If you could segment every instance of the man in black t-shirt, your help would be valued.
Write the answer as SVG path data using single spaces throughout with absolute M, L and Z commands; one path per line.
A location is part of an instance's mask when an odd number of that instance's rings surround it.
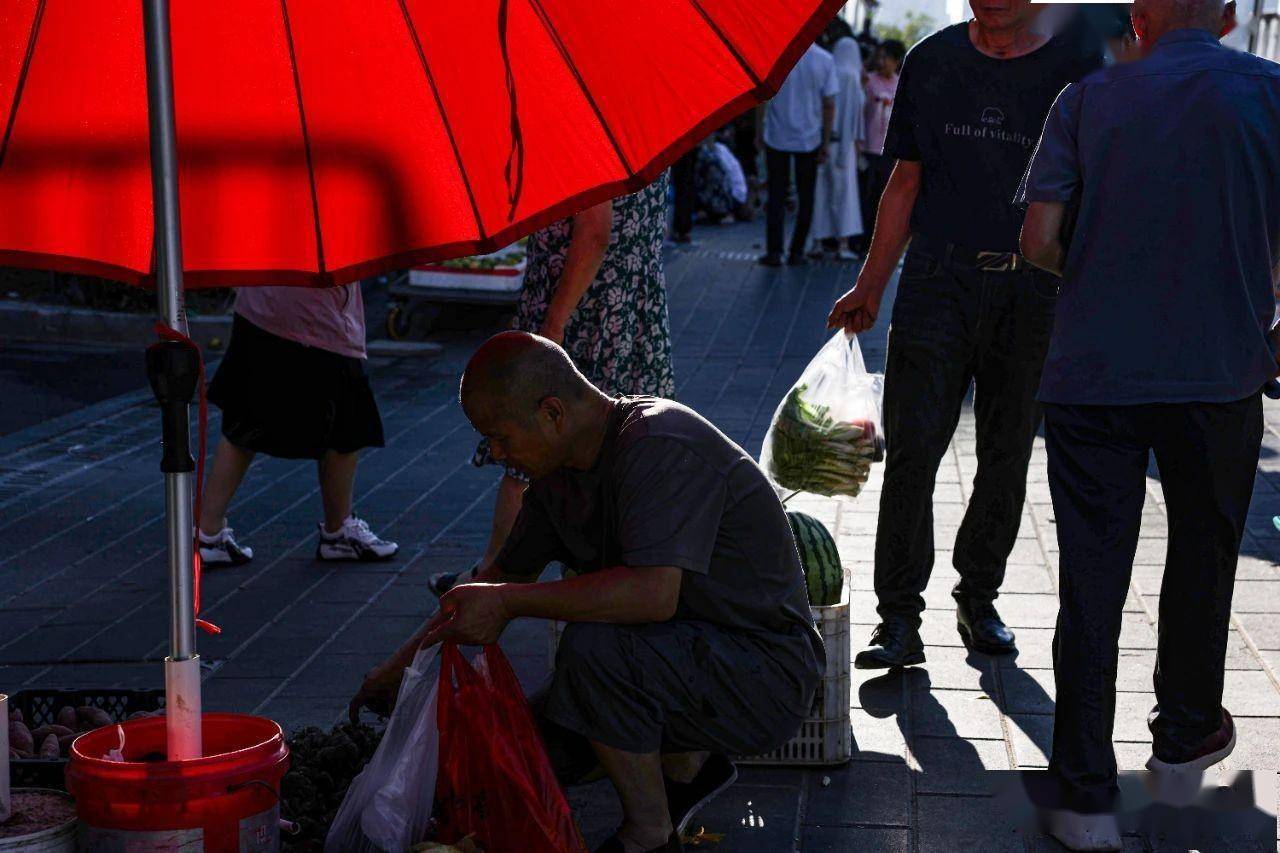
M 934 562 L 932 494 L 938 467 L 953 435 L 968 389 L 974 384 L 978 464 L 969 504 L 954 547 L 958 628 L 967 646 L 988 653 L 1010 653 L 1016 645 L 993 605 L 1020 525 L 1028 464 L 1041 413 L 1034 399 L 1053 319 L 1057 279 L 1030 266 L 1017 254 L 1021 212 L 1012 201 L 1055 96 L 1067 85 L 1101 65 L 1101 54 L 1081 52 L 1079 40 L 1039 33 L 1031 0 L 1011 0 L 1000 10 L 972 2 L 975 20 L 940 30 L 917 45 L 905 58 L 883 153 L 897 162 L 879 207 L 871 249 L 856 285 L 833 306 L 829 324 L 857 333 L 875 324 L 883 293 L 909 241 L 894 308 L 887 358 L 884 409 L 888 454 L 877 532 L 874 573 L 880 621 L 869 646 L 854 661 L 859 668 L 892 668 L 924 661 L 919 629 L 924 591 Z

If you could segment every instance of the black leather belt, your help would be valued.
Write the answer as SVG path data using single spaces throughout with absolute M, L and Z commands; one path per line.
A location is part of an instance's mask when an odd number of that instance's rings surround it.
M 1019 272 L 1035 268 L 1024 257 L 1016 253 L 973 250 L 953 243 L 933 241 L 916 235 L 912 239 L 912 243 L 933 254 L 945 264 L 957 263 L 977 270 L 989 272 Z

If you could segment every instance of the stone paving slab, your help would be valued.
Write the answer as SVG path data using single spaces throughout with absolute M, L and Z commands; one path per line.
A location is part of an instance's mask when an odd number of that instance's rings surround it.
M 1049 649 L 1056 612 L 1057 544 L 1042 441 L 1035 448 L 1022 522 L 999 607 L 1019 635 L 1020 655 L 998 660 L 964 650 L 954 627 L 951 552 L 975 469 L 973 419 L 967 408 L 936 482 L 934 529 L 937 557 L 922 628 L 929 662 L 903 674 L 854 672 L 850 697 L 855 759 L 837 768 L 744 768 L 739 784 L 702 813 L 699 823 L 724 836 L 719 851 L 1051 851 L 1052 842 L 1003 832 L 989 795 L 989 771 L 1044 767 L 1051 742 L 1054 687 Z M 259 556 L 247 566 L 208 573 L 204 591 L 207 614 L 225 633 L 199 639 L 206 666 L 205 707 L 268 714 L 289 728 L 337 721 L 362 675 L 436 607 L 424 584 L 431 572 L 467 568 L 485 546 L 497 476 L 468 464 L 476 438 L 455 402 L 458 373 L 485 331 L 437 334 L 441 350 L 434 359 L 374 357 L 368 367 L 382 407 L 388 446 L 365 454 L 358 479 L 359 509 L 381 533 L 402 543 L 400 559 L 381 566 L 327 566 L 313 561 L 318 500 L 312 463 L 265 459 L 256 461 L 231 509 L 232 523 Z M 160 686 L 167 631 L 162 488 L 157 465 L 158 423 L 145 397 L 30 432 L 34 443 L 2 447 L 0 473 L 0 690 L 36 686 Z M 743 447 L 757 451 L 776 404 L 827 337 L 822 324 L 831 303 L 857 274 L 849 263 L 766 270 L 751 264 L 763 227 L 758 225 L 698 230 L 696 244 L 669 252 L 667 268 L 678 398 L 705 414 Z M 1280 512 L 1280 405 L 1267 402 L 1264 448 L 1242 553 L 1227 664 L 1226 704 L 1239 718 L 1240 742 L 1228 766 L 1280 770 L 1280 539 L 1270 519 Z M 1154 701 L 1151 684 L 1167 519 L 1153 466 L 1122 637 L 1115 741 L 1121 768 L 1140 768 L 1150 747 L 1144 719 Z M 881 475 L 878 468 L 860 498 L 844 504 L 800 495 L 792 504 L 823 519 L 837 539 L 849 577 L 854 650 L 867 639 L 877 618 L 871 577 Z M 544 680 L 549 670 L 547 624 L 525 619 L 502 642 L 526 688 Z M 615 827 L 619 810 L 606 783 L 569 792 L 589 840 L 597 843 Z M 867 363 L 882 370 L 887 330 L 882 326 L 862 338 Z M 1135 836 L 1125 849 L 1159 849 Z

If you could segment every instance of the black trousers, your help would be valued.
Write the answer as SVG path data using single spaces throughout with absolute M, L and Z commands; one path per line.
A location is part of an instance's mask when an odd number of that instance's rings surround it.
M 1149 454 L 1154 453 L 1168 514 L 1168 553 L 1160 592 L 1158 649 L 1154 685 L 1158 703 L 1149 721 L 1155 754 L 1168 762 L 1189 760 L 1193 747 L 1219 728 L 1232 594 L 1240 544 L 1253 487 L 1263 426 L 1261 398 L 1256 395 L 1234 403 L 1116 406 L 1046 406 L 1046 439 L 1050 480 L 1060 551 L 1060 610 L 1053 646 L 1057 694 L 1051 768 L 1071 806 L 1081 811 L 1106 811 L 1115 792 L 1117 769 L 1112 743 L 1119 636 L 1144 504 Z
M 733 122 L 732 147 L 735 155 L 743 167 L 745 176 L 749 179 L 755 179 L 758 175 L 756 137 L 756 123 L 754 110 L 749 110 Z
M 1013 272 L 986 272 L 956 263 L 923 247 L 919 236 L 912 240 L 899 281 L 889 337 L 885 377 L 884 424 L 888 447 L 875 550 L 874 584 L 881 618 L 902 617 L 918 626 L 925 604 L 922 596 L 934 563 L 933 494 L 938 468 L 955 431 L 965 397 L 973 385 L 977 435 L 977 469 L 968 506 L 954 545 L 954 564 L 961 577 L 953 592 L 957 599 L 981 603 L 996 599 L 1020 524 L 1032 447 L 1042 413 L 1035 399 L 1056 305 L 1057 279 L 1032 267 Z
M 768 192 L 766 211 L 766 233 L 767 253 L 780 256 L 783 252 L 785 224 L 785 205 L 791 182 L 792 163 L 794 162 L 798 203 L 796 222 L 790 245 L 790 255 L 803 255 L 812 221 L 817 173 L 817 149 L 807 152 L 788 152 L 766 147 L 767 188 Z
M 670 178 L 673 189 L 673 229 L 676 235 L 687 235 L 692 232 L 696 205 L 695 170 L 697 149 L 695 148 L 684 155 L 673 164 Z
M 860 203 L 863 220 L 863 233 L 855 239 L 860 247 L 869 247 L 873 233 L 880 201 L 889 179 L 896 161 L 887 155 L 864 154 L 868 166 L 860 176 Z

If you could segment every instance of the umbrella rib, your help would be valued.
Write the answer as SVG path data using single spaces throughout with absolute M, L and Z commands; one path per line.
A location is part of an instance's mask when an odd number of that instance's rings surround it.
M 627 158 L 595 99 L 586 85 L 581 73 L 572 59 L 557 30 L 539 0 L 529 0 L 530 5 L 560 54 L 562 60 L 574 78 L 583 96 L 595 115 L 599 124 L 611 145 L 621 165 L 629 176 L 637 174 Z
M 479 240 L 487 240 L 487 235 L 472 186 L 466 170 L 454 132 L 420 39 L 404 0 L 397 0 L 407 29 L 415 48 L 423 71 L 432 93 L 455 159 L 456 165 L 474 216 Z
M 317 188 L 313 163 L 312 150 L 301 89 L 300 74 L 296 57 L 293 35 L 286 0 L 280 0 L 282 16 L 289 53 L 308 175 L 313 215 L 317 253 L 318 273 L 322 276 L 326 274 L 326 267 Z
M 26 49 L 18 77 L 11 106 L 7 120 L 3 137 L 0 141 L 0 166 L 2 166 L 6 155 L 15 123 L 19 104 L 22 98 L 28 73 L 33 56 L 45 7 L 45 0 L 39 0 L 33 19 Z
M 722 29 L 705 9 L 699 0 L 687 0 L 690 6 L 696 11 L 706 24 L 720 40 L 757 89 L 765 88 L 763 82 L 759 76 L 747 62 L 737 47 L 727 36 Z

